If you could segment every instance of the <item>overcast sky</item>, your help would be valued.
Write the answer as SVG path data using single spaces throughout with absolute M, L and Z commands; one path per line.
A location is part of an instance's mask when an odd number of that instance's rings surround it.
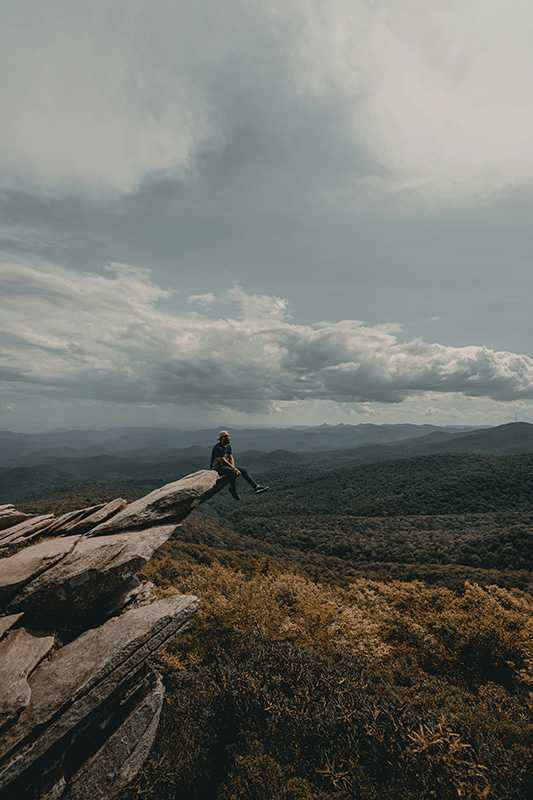
M 516 418 L 533 421 L 533 225 L 533 6 L 529 0 L 149 0 L 1 0 L 0 57 L 2 120 L 0 131 L 0 429 L 26 430 L 137 424 L 187 426 L 355 422 L 502 423 Z

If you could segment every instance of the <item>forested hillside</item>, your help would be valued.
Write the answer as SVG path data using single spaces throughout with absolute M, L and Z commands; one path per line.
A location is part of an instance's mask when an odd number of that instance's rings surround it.
M 288 475 L 281 467 L 279 478 L 274 471 L 262 477 L 272 482 L 273 491 L 259 502 L 254 499 L 253 506 L 260 509 L 263 516 L 303 514 L 347 514 L 381 516 L 394 516 L 400 514 L 423 514 L 485 512 L 502 510 L 533 511 L 533 454 L 506 456 L 456 455 L 427 456 L 384 463 L 350 466 L 321 475 L 309 482 L 307 472 L 298 469 Z M 249 501 L 243 496 L 242 514 L 247 515 Z

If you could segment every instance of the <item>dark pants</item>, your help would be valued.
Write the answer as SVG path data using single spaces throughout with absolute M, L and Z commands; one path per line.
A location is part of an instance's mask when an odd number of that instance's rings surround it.
M 217 469 L 219 476 L 229 478 L 229 486 L 230 492 L 234 493 L 236 490 L 236 481 L 238 476 L 235 473 L 229 466 L 221 466 Z M 255 489 L 258 485 L 249 474 L 247 470 L 239 466 L 238 468 L 243 478 Z

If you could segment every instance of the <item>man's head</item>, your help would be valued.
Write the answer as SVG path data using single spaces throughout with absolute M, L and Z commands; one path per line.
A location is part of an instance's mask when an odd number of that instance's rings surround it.
M 230 435 L 228 431 L 224 430 L 223 430 L 219 432 L 218 438 L 220 443 L 224 445 L 228 444 L 230 440 Z

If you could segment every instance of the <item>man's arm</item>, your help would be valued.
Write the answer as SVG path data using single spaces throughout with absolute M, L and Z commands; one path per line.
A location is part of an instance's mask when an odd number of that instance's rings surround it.
M 228 457 L 225 456 L 220 458 L 220 461 L 231 468 L 238 476 L 240 473 L 235 464 L 234 457 L 231 455 Z
M 239 470 L 237 469 L 231 446 L 228 446 L 227 450 L 229 450 L 226 457 L 229 459 L 230 464 L 239 475 Z

